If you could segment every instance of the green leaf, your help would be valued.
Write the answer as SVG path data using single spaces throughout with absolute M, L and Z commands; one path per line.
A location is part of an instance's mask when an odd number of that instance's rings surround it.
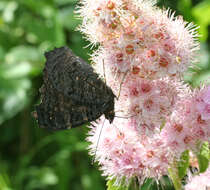
M 160 131 L 163 129 L 166 123 L 166 121 L 167 120 L 163 119 L 160 127 Z
M 54 0 L 57 5 L 63 5 L 70 4 L 74 4 L 79 0 Z
M 117 185 L 116 183 L 116 179 L 111 179 L 113 180 L 109 180 L 107 183 L 107 190 L 128 190 L 128 186 L 124 185 L 126 184 L 121 183 L 121 185 Z
M 31 46 L 17 46 L 13 48 L 12 48 L 8 54 L 7 52 L 6 58 L 6 62 L 9 64 L 11 64 L 23 62 L 39 62 L 43 61 L 43 55 L 35 48 Z
M 185 19 L 190 20 L 191 18 L 191 10 L 192 4 L 191 0 L 179 0 L 177 3 L 177 5 L 180 12 L 181 10 L 181 12 Z
M 23 6 L 24 6 L 31 10 L 30 11 L 42 16 L 45 18 L 52 18 L 54 14 L 54 7 L 52 6 L 53 4 L 52 2 L 48 3 L 48 1 L 44 0 L 46 1 L 39 0 L 33 1 L 35 0 L 19 0 L 20 4 Z
M 2 45 L 1 47 L 0 45 L 0 62 L 2 62 L 4 60 L 5 52 Z
M 3 21 L 8 23 L 14 20 L 15 16 L 15 12 L 18 7 L 18 6 L 17 2 L 13 1 L 9 1 L 11 2 L 8 2 L 4 8 L 2 16 L 3 16 Z
M 55 31 L 55 45 L 57 46 L 61 46 L 65 45 L 65 36 L 63 28 L 63 25 L 60 19 L 59 18 L 57 12 L 54 17 Z
M 149 179 L 146 179 L 143 185 L 142 185 L 140 190 L 154 190 L 158 189 L 157 185 L 154 179 L 151 178 L 147 178 Z
M 32 70 L 32 66 L 27 62 L 23 62 L 19 64 L 4 64 L 0 65 L 0 77 L 6 79 L 12 79 L 24 77 L 28 75 L 31 71 Z
M 13 48 L 7 53 L 5 58 L 6 64 L 4 64 L 0 65 L 0 75 L 4 78 L 11 78 L 24 77 L 27 75 L 36 75 L 41 73 L 42 68 L 42 64 L 44 61 L 44 57 L 42 51 L 37 48 L 35 48 L 31 46 L 17 46 Z
M 107 190 L 140 190 L 140 188 L 138 184 L 137 182 L 136 184 L 136 180 L 135 178 L 131 179 L 127 182 L 125 180 L 125 178 L 120 181 L 120 186 L 116 181 L 116 179 L 109 180 L 107 183 Z
M 11 186 L 10 188 L 10 184 L 9 177 L 7 175 L 7 174 L 2 173 L 4 174 L 0 173 L 0 186 L 2 190 L 12 190 Z
M 205 172 L 209 165 L 210 155 L 209 143 L 208 142 L 204 142 L 201 147 L 199 154 L 197 156 L 198 161 L 199 165 L 200 173 L 201 173 Z
M 73 7 L 69 7 L 67 8 L 63 8 L 62 11 L 59 12 L 58 18 L 59 20 L 63 25 L 65 27 L 69 30 L 73 30 L 71 31 L 75 30 L 75 28 L 79 25 L 80 21 L 77 17 L 77 20 L 74 12 L 74 8 Z
M 55 40 L 55 24 L 53 19 L 49 19 L 49 20 L 34 18 L 34 16 L 26 12 L 24 12 L 22 16 L 23 17 L 20 17 L 17 24 L 19 25 L 19 27 L 23 28 L 26 34 L 27 34 L 26 39 L 29 43 L 33 43 L 32 42 L 35 44 L 40 43 L 46 41 L 52 42 L 52 44 Z M 32 40 L 31 38 L 32 36 Z M 29 23 L 31 24 L 28 24 Z
M 179 172 L 177 167 L 177 163 L 175 160 L 171 165 L 171 166 L 168 170 L 169 175 L 171 180 L 172 180 L 173 184 L 174 184 L 175 190 L 181 190 L 182 185 L 181 180 L 179 176 Z
M 200 51 L 198 57 L 198 63 L 196 63 L 196 67 L 200 67 L 198 68 L 204 70 L 204 69 L 208 69 L 210 57 L 209 52 L 208 45 L 205 43 L 201 43 L 200 46 Z
M 51 168 L 43 167 L 45 168 L 41 168 L 43 169 L 38 172 L 40 172 L 38 176 L 39 176 L 41 182 L 46 185 L 53 185 L 58 183 L 58 179 L 56 175 L 52 169 Z
M 31 84 L 30 80 L 23 78 L 24 79 L 14 80 L 5 80 L 1 79 L 0 82 L 0 88 L 3 89 L 4 89 L 4 91 L 0 91 L 0 125 L 4 121 L 12 117 L 26 106 L 29 102 L 29 96 L 27 95 L 27 91 L 30 89 L 31 85 Z
M 187 170 L 189 166 L 190 162 L 189 164 L 189 150 L 184 151 L 181 155 L 180 160 L 178 163 L 178 170 L 179 178 L 181 179 L 187 174 Z
M 209 78 L 210 74 L 210 71 L 208 70 L 203 70 L 203 72 L 198 75 L 195 75 L 194 78 L 193 82 L 193 86 L 200 86 L 200 84 L 202 84 L 209 85 L 210 83 L 210 76 Z
M 210 1 L 208 0 L 204 0 L 206 1 L 203 1 L 195 6 L 192 10 L 192 15 L 196 18 L 197 22 L 197 23 L 200 27 L 199 29 L 199 33 L 203 35 L 201 35 L 201 40 L 204 41 L 206 41 L 208 37 L 208 26 L 210 23 Z
M 32 167 L 27 168 L 27 170 L 23 172 L 27 172 L 27 176 L 24 177 L 26 181 L 28 181 L 29 182 L 25 185 L 26 187 L 26 189 L 48 189 L 45 187 L 54 185 L 58 183 L 58 178 L 54 170 L 55 169 L 53 169 L 49 167 L 43 167 L 37 168 L 39 167 L 30 166 Z

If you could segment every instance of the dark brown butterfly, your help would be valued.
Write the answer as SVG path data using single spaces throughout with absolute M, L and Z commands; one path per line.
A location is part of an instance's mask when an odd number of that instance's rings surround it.
M 35 111 L 39 126 L 42 128 L 46 128 L 56 130 L 73 128 L 89 122 L 97 120 L 100 116 L 104 114 L 106 119 L 112 122 L 115 116 L 114 109 L 114 102 L 115 96 L 112 91 L 111 88 L 106 85 L 93 70 L 93 67 L 80 58 L 74 55 L 70 49 L 66 47 L 61 47 L 45 53 L 46 61 L 45 67 L 43 71 L 43 84 L 40 89 L 41 97 L 41 104 L 35 107 L 36 111 Z

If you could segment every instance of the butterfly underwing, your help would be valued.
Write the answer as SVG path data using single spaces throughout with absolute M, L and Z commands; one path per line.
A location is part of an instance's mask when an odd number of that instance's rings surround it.
M 67 47 L 60 47 L 46 53 L 45 52 L 46 62 L 43 72 L 43 84 L 40 89 L 41 99 L 41 103 L 35 107 L 35 111 L 38 122 L 38 124 L 41 128 L 45 128 L 55 130 L 68 129 L 80 126 L 83 124 L 97 120 L 100 116 L 104 114 L 106 119 L 112 122 L 115 116 L 114 109 L 114 102 L 115 96 L 112 91 L 94 71 L 90 64 L 86 63 L 85 61 L 78 57 Z

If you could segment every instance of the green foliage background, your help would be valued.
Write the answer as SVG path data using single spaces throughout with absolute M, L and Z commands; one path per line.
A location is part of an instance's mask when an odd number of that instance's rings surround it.
M 96 166 L 92 165 L 86 149 L 88 144 L 84 141 L 88 130 L 86 126 L 67 131 L 55 132 L 47 131 L 39 128 L 34 120 L 31 116 L 35 104 L 39 103 L 39 95 L 38 91 L 42 82 L 42 71 L 45 59 L 43 55 L 45 51 L 64 45 L 68 45 L 78 55 L 87 60 L 90 52 L 89 48 L 84 48 L 88 43 L 82 37 L 80 33 L 75 31 L 76 26 L 80 23 L 80 20 L 76 19 L 73 11 L 78 0 L 0 0 L 0 190 L 101 190 L 106 189 L 105 184 L 105 180 L 101 175 Z M 170 7 L 179 14 L 183 15 L 187 21 L 192 21 L 200 26 L 199 32 L 201 35 L 200 39 L 202 43 L 200 55 L 198 58 L 200 69 L 196 69 L 193 76 L 186 75 L 184 79 L 193 86 L 199 85 L 201 81 L 209 81 L 210 73 L 210 60 L 209 56 L 210 34 L 210 0 L 159 0 L 159 6 Z M 144 189 L 157 189 L 153 184 L 153 187 Z M 172 189 L 169 184 L 165 189 Z

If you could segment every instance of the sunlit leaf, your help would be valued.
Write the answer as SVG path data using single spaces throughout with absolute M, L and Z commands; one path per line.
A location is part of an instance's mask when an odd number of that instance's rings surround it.
M 3 18 L 4 22 L 9 22 L 13 21 L 14 17 L 14 14 L 16 10 L 18 7 L 18 3 L 14 1 L 11 1 L 7 3 L 4 9 L 3 14 Z
M 187 170 L 189 166 L 190 162 L 189 164 L 189 151 L 187 150 L 185 151 L 181 154 L 180 161 L 178 163 L 178 170 L 179 178 L 181 179 L 187 174 Z
M 0 84 L 0 88 L 5 90 L 2 91 L 1 89 L 0 94 L 0 124 L 4 121 L 12 117 L 26 106 L 29 102 L 29 97 L 27 96 L 27 92 L 30 88 L 31 87 L 31 83 L 30 80 L 27 79 L 11 80 L 10 81 L 1 79 Z
M 6 58 L 6 62 L 9 64 L 24 62 L 40 62 L 42 61 L 44 57 L 41 54 L 38 49 L 30 46 L 17 46 L 12 49 L 11 49 L 9 53 L 7 53 Z
M 149 189 L 154 190 L 152 189 L 156 190 L 157 190 L 157 185 L 154 179 L 150 178 L 146 179 L 143 185 L 142 185 L 140 190 L 151 190 Z
M 53 3 L 49 3 L 51 2 L 49 1 L 44 0 L 46 1 L 35 0 L 37 1 L 31 0 L 20 0 L 21 5 L 23 5 L 30 9 L 30 10 L 35 12 L 37 14 L 42 16 L 46 18 L 52 18 L 54 14 L 54 10 Z
M 179 0 L 178 3 L 178 9 L 179 9 L 186 20 L 190 21 L 191 17 L 191 10 L 192 4 L 191 0 Z
M 204 41 L 207 39 L 208 35 L 208 26 L 210 23 L 210 2 L 209 0 L 205 0 L 203 1 L 197 5 L 192 9 L 192 13 L 193 15 L 196 19 L 200 28 L 199 30 L 201 35 L 201 40 Z
M 53 185 L 58 183 L 58 179 L 56 175 L 52 169 L 50 168 L 42 168 L 42 170 L 40 172 L 39 177 L 42 183 L 46 185 Z
M 113 180 L 109 180 L 107 183 L 107 190 L 128 190 L 128 186 L 124 184 L 123 183 L 119 185 L 119 184 L 116 183 L 116 179 L 111 179 Z
M 177 167 L 178 165 L 177 166 L 177 161 L 174 161 L 171 165 L 171 166 L 168 170 L 169 176 L 171 180 L 172 181 L 175 188 L 175 190 L 180 190 L 182 186 L 181 180 L 179 176 L 179 172 Z
M 197 160 L 198 159 L 200 174 L 201 173 L 205 172 L 209 165 L 210 155 L 209 143 L 208 142 L 204 142 L 206 143 L 203 143 L 201 147 L 200 152 L 197 156 Z
M 70 30 L 74 30 L 79 24 L 81 22 L 77 17 L 77 20 L 74 12 L 74 8 L 72 7 L 66 7 L 68 8 L 63 8 L 61 12 L 60 10 L 58 17 L 60 21 L 61 23 L 62 21 L 63 26 Z
M 121 181 L 118 181 L 114 178 L 110 180 L 107 183 L 107 190 L 141 190 L 141 188 L 139 184 L 137 183 L 136 178 L 134 178 L 127 180 L 125 178 L 120 180 Z
M 207 70 L 207 71 L 204 70 L 203 72 L 198 75 L 195 75 L 194 78 L 193 82 L 193 86 L 199 86 L 203 84 L 208 85 L 210 84 L 210 71 Z

